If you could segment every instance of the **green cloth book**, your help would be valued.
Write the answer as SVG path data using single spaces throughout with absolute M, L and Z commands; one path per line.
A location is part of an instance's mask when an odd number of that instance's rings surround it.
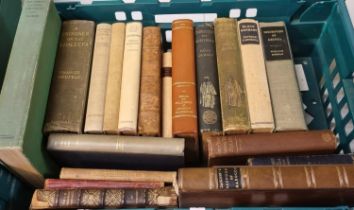
M 0 160 L 25 180 L 35 186 L 40 187 L 44 181 L 44 177 L 52 175 L 57 172 L 57 167 L 50 159 L 45 150 L 45 144 L 42 129 L 45 116 L 46 106 L 55 59 L 61 26 L 61 21 L 52 1 L 46 0 L 26 0 L 24 3 L 13 45 L 0 95 Z

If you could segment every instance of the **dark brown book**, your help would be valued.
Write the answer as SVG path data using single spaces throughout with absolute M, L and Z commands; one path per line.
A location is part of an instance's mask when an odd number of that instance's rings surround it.
M 177 196 L 175 190 L 171 187 L 165 187 L 167 188 L 153 189 L 79 189 L 57 190 L 36 190 L 32 198 L 31 209 L 42 209 L 83 208 L 115 208 L 160 207 L 177 207 Z
M 56 60 L 48 102 L 46 120 L 44 126 L 44 133 L 59 132 L 63 132 L 82 133 L 85 111 L 89 80 L 92 54 L 95 29 L 95 23 L 92 21 L 72 20 L 63 22 L 61 36 L 58 50 Z
M 206 140 L 207 146 L 207 157 L 209 165 L 232 164 L 246 164 L 247 158 L 262 156 L 287 155 L 323 154 L 334 153 L 336 149 L 337 140 L 333 133 L 329 130 L 325 130 L 321 131 L 300 131 L 290 132 L 255 134 L 245 134 L 225 136 L 208 136 Z
M 161 66 L 161 34 L 160 27 L 150 26 L 152 27 L 144 27 L 143 32 L 142 65 L 141 76 L 140 93 L 139 114 L 138 125 L 138 131 L 139 135 L 148 136 L 160 136 L 161 134 Z
M 44 185 L 44 189 L 49 189 L 47 190 L 54 189 L 106 189 L 104 188 L 115 189 L 155 189 L 164 187 L 164 182 L 151 182 L 133 181 L 135 182 L 129 181 L 116 181 L 94 180 L 84 180 L 62 179 L 46 179 Z
M 175 20 L 172 24 L 172 92 L 173 101 L 172 108 L 172 118 L 173 122 L 172 127 L 174 137 L 181 137 L 186 138 L 186 161 L 189 163 L 194 163 L 198 161 L 199 155 L 198 130 L 197 119 L 196 90 L 195 59 L 194 38 L 193 21 L 186 19 L 179 20 Z
M 239 205 L 252 206 L 263 206 L 267 205 L 276 206 L 299 206 L 306 205 L 310 206 L 314 205 L 318 206 L 349 205 L 354 205 L 354 165 L 314 165 L 310 166 L 259 166 L 255 167 L 247 166 L 232 166 L 228 167 L 224 166 L 209 168 L 183 168 L 178 171 L 179 200 L 179 204 L 181 208 L 196 206 L 200 206 L 212 208 L 228 208 Z

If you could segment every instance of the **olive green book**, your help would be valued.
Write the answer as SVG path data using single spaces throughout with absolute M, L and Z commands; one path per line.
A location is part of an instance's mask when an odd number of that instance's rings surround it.
M 31 184 L 40 187 L 44 181 L 43 177 L 55 174 L 57 172 L 57 168 L 45 151 L 44 137 L 42 131 L 45 116 L 47 100 L 49 91 L 61 26 L 61 21 L 52 1 L 46 0 L 26 0 L 24 3 L 13 45 L 0 95 L 0 115 L 2 120 L 0 122 L 0 158 L 9 168 Z

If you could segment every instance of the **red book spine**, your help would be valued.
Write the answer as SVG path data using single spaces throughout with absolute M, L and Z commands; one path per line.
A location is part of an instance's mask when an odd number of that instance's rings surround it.
M 129 189 L 135 189 L 139 188 L 140 189 L 144 188 L 149 189 L 154 189 L 164 187 L 164 182 L 145 182 L 137 181 L 139 182 L 123 181 L 109 181 L 81 180 L 59 179 L 46 179 L 45 182 L 44 189 L 74 189 L 78 188 L 83 189 L 116 189 L 120 188 Z

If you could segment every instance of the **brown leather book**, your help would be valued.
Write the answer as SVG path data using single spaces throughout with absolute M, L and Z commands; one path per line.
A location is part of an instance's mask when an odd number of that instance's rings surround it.
M 152 26 L 143 28 L 143 37 L 142 60 L 140 91 L 139 116 L 138 123 L 138 131 L 139 135 L 148 136 L 160 136 L 161 134 L 161 66 L 161 32 L 160 27 Z
M 260 166 L 256 167 L 246 166 L 223 166 L 208 168 L 183 168 L 178 171 L 179 204 L 182 208 L 194 206 L 200 206 L 212 208 L 229 208 L 237 205 L 256 206 L 270 205 L 275 206 L 328 205 L 350 205 L 354 204 L 354 165 L 311 165 L 309 166 Z
M 160 188 L 164 187 L 164 182 L 144 182 L 140 181 L 140 182 L 136 181 L 132 182 L 133 181 L 115 181 L 93 180 L 83 180 L 63 179 L 46 179 L 44 185 L 44 189 L 102 189 L 106 188 L 113 189 L 135 189 L 139 188 L 146 189 L 153 189 Z
M 85 113 L 91 65 L 94 37 L 95 23 L 91 21 L 72 20 L 63 22 L 61 36 L 57 54 L 55 67 L 53 75 L 47 107 L 46 120 L 43 129 L 44 133 L 59 132 L 63 132 L 82 133 Z
M 193 24 L 192 20 L 184 19 L 173 21 L 172 26 L 172 94 L 173 99 L 172 112 L 172 127 L 174 137 L 181 137 L 186 138 L 186 161 L 190 163 L 194 163 L 198 161 L 199 155 L 198 131 L 197 118 L 196 89 L 195 60 L 194 37 Z
M 85 209 L 90 208 L 118 208 L 141 207 L 177 207 L 177 195 L 174 189 L 170 187 L 155 189 L 79 189 L 57 190 L 36 190 L 32 198 L 31 209 L 57 209 L 68 208 L 72 209 L 83 208 Z
M 247 158 L 262 156 L 287 155 L 292 155 L 319 154 L 334 153 L 336 149 L 337 140 L 333 133 L 329 130 L 324 130 L 322 131 L 299 131 L 275 133 L 253 134 L 245 134 L 225 136 L 208 136 L 206 140 L 207 146 L 207 157 L 209 165 L 232 164 L 246 164 Z

